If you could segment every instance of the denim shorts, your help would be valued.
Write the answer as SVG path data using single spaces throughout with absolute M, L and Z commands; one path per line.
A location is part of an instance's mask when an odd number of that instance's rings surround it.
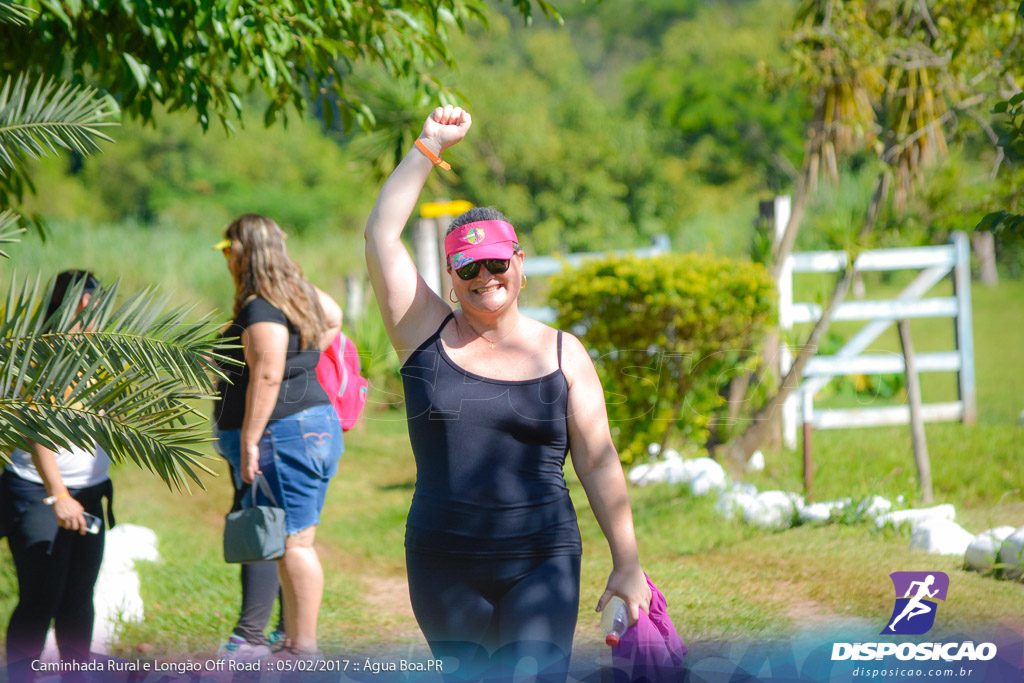
M 278 505 L 284 509 L 286 532 L 291 535 L 318 524 L 330 478 L 336 473 L 340 457 L 344 450 L 340 421 L 333 407 L 329 403 L 311 407 L 268 424 L 259 443 L 260 455 L 259 467 L 270 486 Z M 241 447 L 239 430 L 217 430 L 217 450 L 230 463 L 236 487 L 241 485 L 240 475 Z M 243 506 L 251 506 L 251 496 L 244 495 Z M 258 498 L 259 504 L 270 504 L 260 492 Z

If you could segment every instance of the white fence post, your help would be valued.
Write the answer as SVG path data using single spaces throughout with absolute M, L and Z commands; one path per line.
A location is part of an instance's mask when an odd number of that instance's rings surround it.
M 957 348 L 960 352 L 960 367 L 958 375 L 958 388 L 959 398 L 963 405 L 962 423 L 970 425 L 976 423 L 977 417 L 971 296 L 971 277 L 970 248 L 968 237 L 962 232 L 955 232 L 952 238 L 956 251 L 956 262 L 953 280 L 958 312 L 956 318 L 955 336 Z
M 438 254 L 435 221 L 430 218 L 421 218 L 415 222 L 413 240 L 417 269 L 429 288 L 444 299 L 444 294 L 441 290 L 440 264 Z
M 792 332 L 793 322 L 791 314 L 793 302 L 793 257 L 788 254 L 778 275 L 777 286 L 779 297 L 779 326 L 780 330 L 779 345 L 779 356 L 780 382 L 789 373 L 794 360 L 788 344 L 785 339 L 786 333 Z M 797 427 L 799 419 L 800 389 L 792 392 L 783 404 L 782 413 L 783 445 L 790 450 L 795 450 L 797 446 Z M 774 239 L 776 244 L 780 243 L 791 216 L 791 198 L 787 195 L 774 197 Z M 776 419 L 773 415 L 768 419 Z
M 364 281 L 362 275 L 349 275 L 345 277 L 346 287 L 346 306 L 343 312 L 344 317 L 346 321 L 354 321 L 360 319 L 364 312 Z

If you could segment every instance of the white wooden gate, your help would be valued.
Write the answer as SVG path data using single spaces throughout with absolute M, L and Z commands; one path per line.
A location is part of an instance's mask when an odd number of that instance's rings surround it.
M 814 410 L 814 397 L 833 377 L 851 374 L 901 373 L 905 371 L 905 360 L 901 354 L 864 354 L 868 346 L 896 321 L 917 318 L 947 317 L 954 319 L 955 349 L 947 351 L 916 354 L 918 371 L 958 373 L 958 401 L 922 404 L 922 416 L 925 421 L 960 421 L 970 425 L 977 419 L 970 286 L 970 249 L 967 235 L 955 232 L 949 245 L 864 251 L 855 262 L 857 272 L 921 269 L 917 277 L 893 299 L 873 301 L 845 301 L 837 307 L 833 321 L 870 321 L 833 356 L 814 356 L 804 368 L 802 385 L 788 398 L 783 411 L 783 435 L 787 447 L 795 449 L 798 422 L 809 423 L 816 429 L 829 429 L 904 424 L 910 421 L 909 406 L 870 407 L 853 409 Z M 794 253 L 788 257 L 779 275 L 779 322 L 782 330 L 792 330 L 794 324 L 816 322 L 821 317 L 821 306 L 814 303 L 793 301 L 793 273 L 835 273 L 846 267 L 849 255 L 841 251 Z M 954 296 L 923 298 L 930 289 L 952 273 Z M 791 368 L 793 356 L 789 348 L 783 342 L 779 361 L 783 375 Z

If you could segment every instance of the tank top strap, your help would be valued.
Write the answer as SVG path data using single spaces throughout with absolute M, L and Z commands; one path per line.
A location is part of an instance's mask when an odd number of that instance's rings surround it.
M 558 329 L 557 334 L 557 356 L 558 368 L 561 369 L 562 357 L 562 331 Z
M 428 342 L 435 341 L 440 338 L 441 333 L 444 328 L 449 321 L 454 318 L 455 313 L 452 310 L 445 318 L 435 332 L 431 336 L 427 341 Z

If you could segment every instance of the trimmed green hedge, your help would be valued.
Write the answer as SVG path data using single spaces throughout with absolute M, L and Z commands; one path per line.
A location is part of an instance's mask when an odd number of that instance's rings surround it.
M 775 289 L 768 272 L 759 264 L 695 254 L 671 254 L 655 258 L 615 257 L 587 262 L 577 270 L 567 270 L 553 278 L 550 301 L 558 312 L 558 325 L 579 335 L 592 354 L 605 389 L 613 435 L 622 460 L 627 463 L 646 453 L 649 442 L 677 445 L 683 442 L 705 445 L 713 417 L 720 416 L 724 406 L 723 390 L 732 378 L 751 369 L 758 361 L 757 345 L 775 316 Z

